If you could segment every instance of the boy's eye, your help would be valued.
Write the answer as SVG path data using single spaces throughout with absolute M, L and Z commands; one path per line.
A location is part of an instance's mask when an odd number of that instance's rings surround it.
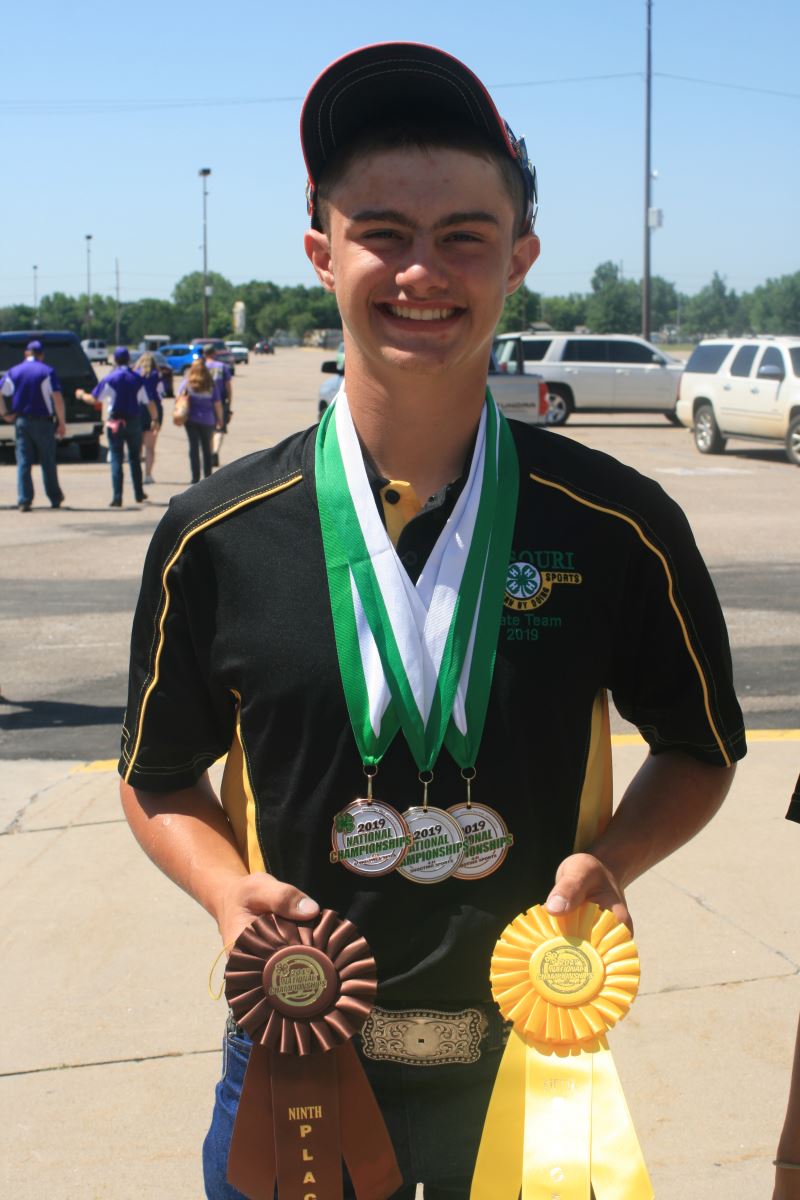
M 451 241 L 477 243 L 482 240 L 479 235 L 468 231 L 454 231 L 447 236 L 447 240 Z
M 399 238 L 402 236 L 399 231 L 391 229 L 372 229 L 365 232 L 362 236 L 366 239 L 372 240 L 379 239 L 385 239 L 389 240 Z

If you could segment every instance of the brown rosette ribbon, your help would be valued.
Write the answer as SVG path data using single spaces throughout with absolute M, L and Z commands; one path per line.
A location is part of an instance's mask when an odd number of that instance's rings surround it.
M 296 923 L 268 913 L 258 918 L 236 939 L 225 973 L 225 993 L 235 1019 L 253 1041 L 229 1152 L 227 1180 L 250 1200 L 274 1200 L 276 1181 L 279 1200 L 341 1200 L 343 1192 L 341 1162 L 343 1157 L 359 1200 L 387 1200 L 403 1183 L 383 1117 L 351 1041 L 372 1010 L 377 987 L 376 965 L 366 942 L 354 925 L 328 908 L 310 923 Z

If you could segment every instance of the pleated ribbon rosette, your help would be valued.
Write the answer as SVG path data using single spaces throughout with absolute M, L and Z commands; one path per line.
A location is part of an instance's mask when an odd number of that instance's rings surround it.
M 638 991 L 640 972 L 638 954 L 629 930 L 592 902 L 567 915 L 553 916 L 542 906 L 534 906 L 507 925 L 496 945 L 491 962 L 491 990 L 503 1016 L 513 1023 L 489 1105 L 471 1189 L 471 1200 L 518 1200 L 577 1200 L 616 1200 L 652 1200 L 653 1191 L 606 1038 L 607 1031 L 626 1015 Z
M 279 1200 L 312 1197 L 316 1200 L 341 1200 L 343 1157 L 360 1200 L 385 1200 L 403 1184 L 392 1145 L 372 1090 L 351 1041 L 372 1010 L 377 987 L 376 965 L 366 942 L 354 925 L 331 910 L 323 910 L 314 921 L 299 924 L 268 913 L 258 918 L 236 940 L 225 971 L 225 993 L 235 1019 L 253 1041 L 232 1138 L 228 1162 L 228 1181 L 251 1200 L 274 1200 L 276 1183 Z

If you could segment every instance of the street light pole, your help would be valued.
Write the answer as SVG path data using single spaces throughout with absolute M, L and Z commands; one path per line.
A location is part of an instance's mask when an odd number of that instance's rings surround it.
M 650 240 L 651 234 L 650 219 L 652 174 L 651 169 L 651 100 L 652 78 L 652 0 L 646 0 L 646 61 L 645 84 L 645 155 L 644 172 L 645 178 L 644 201 L 644 243 L 642 289 L 642 337 L 650 340 L 650 314 L 651 306 L 650 287 L 651 279 Z
M 87 337 L 91 337 L 92 306 L 91 289 L 91 242 L 93 234 L 85 234 L 86 246 L 87 284 L 87 308 L 86 313 Z
M 208 338 L 208 272 L 207 249 L 207 179 L 211 172 L 211 168 L 201 168 L 198 173 L 202 180 L 203 212 L 203 338 Z
M 38 312 L 38 284 L 37 275 L 38 267 L 35 263 L 33 266 L 33 322 L 34 328 L 38 328 L 39 321 Z

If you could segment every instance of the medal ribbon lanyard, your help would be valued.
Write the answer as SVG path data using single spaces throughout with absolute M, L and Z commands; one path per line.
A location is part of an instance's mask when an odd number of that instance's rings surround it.
M 518 462 L 510 430 L 488 391 L 468 481 L 415 587 L 411 582 L 378 516 L 343 390 L 324 415 L 317 434 L 316 457 L 317 493 L 338 656 L 352 728 L 365 766 L 376 765 L 401 727 L 420 771 L 430 771 L 444 742 L 461 768 L 474 767 L 488 703 L 518 492 Z

